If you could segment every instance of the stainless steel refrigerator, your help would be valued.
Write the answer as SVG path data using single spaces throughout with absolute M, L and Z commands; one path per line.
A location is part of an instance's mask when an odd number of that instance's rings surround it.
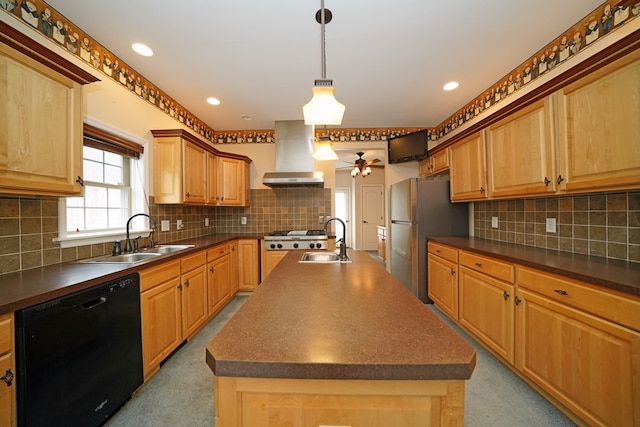
M 468 203 L 450 203 L 449 180 L 430 180 L 422 178 L 413 178 L 390 185 L 390 248 L 391 274 L 423 302 L 428 303 L 432 302 L 428 297 L 427 268 L 427 236 L 467 236 L 469 228 Z

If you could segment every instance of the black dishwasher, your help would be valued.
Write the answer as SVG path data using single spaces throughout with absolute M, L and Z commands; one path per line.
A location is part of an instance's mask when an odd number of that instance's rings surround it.
M 142 364 L 139 275 L 135 273 L 45 303 L 16 312 L 16 348 L 18 408 L 18 426 L 97 426 L 102 424 L 128 400 L 134 390 L 143 383 Z

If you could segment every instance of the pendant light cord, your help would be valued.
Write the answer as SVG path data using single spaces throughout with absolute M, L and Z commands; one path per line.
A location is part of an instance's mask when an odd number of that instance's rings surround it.
M 325 40 L 325 13 L 324 0 L 321 0 L 321 14 L 320 18 L 321 22 L 320 21 L 321 27 L 321 73 L 322 79 L 326 79 L 326 63 Z

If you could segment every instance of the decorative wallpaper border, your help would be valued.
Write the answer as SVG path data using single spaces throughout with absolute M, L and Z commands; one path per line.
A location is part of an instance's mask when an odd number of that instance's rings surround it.
M 587 48 L 600 39 L 640 15 L 640 2 L 622 0 L 613 3 L 606 2 L 516 68 L 435 128 L 419 128 L 335 129 L 328 132 L 332 141 L 348 142 L 381 140 L 422 129 L 427 129 L 429 140 L 436 141 L 486 110 L 494 107 L 568 58 Z M 0 0 L 0 9 L 10 14 L 32 29 L 53 40 L 68 51 L 85 61 L 94 68 L 139 96 L 203 137 L 214 143 L 222 144 L 237 143 L 275 143 L 274 130 L 215 131 L 101 45 L 42 0 Z M 316 136 L 323 134 L 323 129 L 316 129 Z

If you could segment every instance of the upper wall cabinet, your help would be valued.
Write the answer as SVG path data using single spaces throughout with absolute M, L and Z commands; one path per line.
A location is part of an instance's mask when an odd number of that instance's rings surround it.
M 560 191 L 570 193 L 623 189 L 640 188 L 640 49 L 565 87 L 556 93 L 556 109 L 558 137 L 558 178 Z
M 446 148 L 429 155 L 427 159 L 420 161 L 419 165 L 420 169 L 420 176 L 428 176 L 436 174 L 444 171 L 449 169 L 449 147 Z
M 159 204 L 219 205 L 232 206 L 247 206 L 249 179 L 245 179 L 245 174 L 251 161 L 248 157 L 228 153 L 220 152 L 182 129 L 175 130 L 151 130 L 155 138 L 154 149 L 154 166 L 153 164 L 155 202 Z
M 0 95 L 0 193 L 65 196 L 82 194 L 82 84 L 98 80 L 91 75 L 49 51 L 29 40 L 0 22 Z
M 462 201 L 483 200 L 488 197 L 487 187 L 486 166 L 486 156 L 484 132 L 481 131 L 470 136 L 450 147 L 450 179 L 451 201 Z
M 487 149 L 488 179 L 491 197 L 496 198 L 500 197 L 542 195 L 556 192 L 555 160 L 552 119 L 551 99 L 548 97 L 530 105 L 487 128 Z

